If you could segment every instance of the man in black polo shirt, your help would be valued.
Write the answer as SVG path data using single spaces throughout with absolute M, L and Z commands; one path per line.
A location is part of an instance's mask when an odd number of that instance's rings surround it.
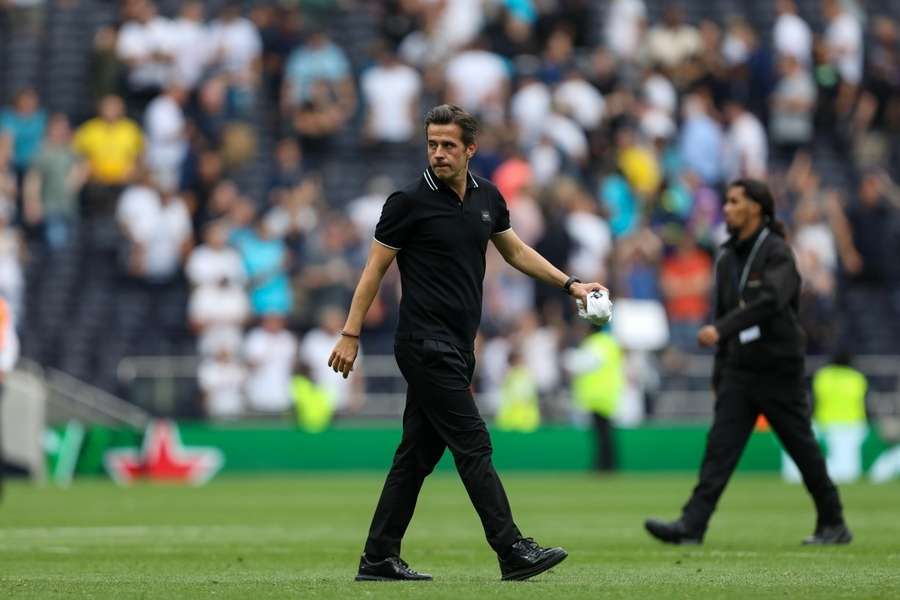
M 408 387 L 402 437 L 376 509 L 356 580 L 430 580 L 432 576 L 414 571 L 399 557 L 401 541 L 412 516 L 421 486 L 447 448 L 452 452 L 460 477 L 481 520 L 489 543 L 498 556 L 503 580 L 524 580 L 546 571 L 566 558 L 563 548 L 544 548 L 520 533 L 513 520 L 507 497 L 491 461 L 492 449 L 488 432 L 473 400 L 470 385 L 475 365 L 473 342 L 480 323 L 486 244 L 490 239 L 507 262 L 524 273 L 568 292 L 572 297 L 584 300 L 590 291 L 605 289 L 598 283 L 584 284 L 560 271 L 518 238 L 511 228 L 505 201 L 493 184 L 468 172 L 468 163 L 476 151 L 477 124 L 473 117 L 452 104 L 433 108 L 424 119 L 429 166 L 415 182 L 387 198 L 342 334 L 329 359 L 329 366 L 347 378 L 357 356 L 360 328 L 387 269 L 396 256 L 403 290 L 394 354 Z

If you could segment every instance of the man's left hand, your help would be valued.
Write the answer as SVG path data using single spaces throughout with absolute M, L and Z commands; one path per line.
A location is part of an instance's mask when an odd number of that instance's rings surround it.
M 698 341 L 702 346 L 709 347 L 716 345 L 721 338 L 714 325 L 706 325 L 701 328 L 698 333 Z

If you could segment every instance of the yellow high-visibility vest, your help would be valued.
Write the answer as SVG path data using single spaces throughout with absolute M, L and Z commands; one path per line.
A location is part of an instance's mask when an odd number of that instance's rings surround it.
M 573 378 L 572 391 L 574 401 L 586 410 L 608 417 L 616 411 L 624 384 L 623 363 L 623 352 L 611 334 L 599 332 L 589 336 L 583 340 L 580 350 L 589 352 L 595 356 L 600 365 L 594 369 L 578 374 Z
M 327 391 L 314 383 L 309 379 L 303 376 L 297 375 L 292 378 L 290 386 L 290 395 L 295 404 L 298 426 L 309 432 L 316 433 L 325 430 L 330 423 L 333 412 L 333 405 Z
M 498 429 L 508 431 L 531 432 L 537 429 L 540 424 L 540 415 L 537 385 L 532 374 L 524 366 L 514 366 L 509 369 L 501 389 L 501 399 L 499 408 L 496 415 L 495 422 Z
M 866 418 L 865 409 L 865 397 L 867 389 L 867 382 L 865 376 L 860 372 L 852 367 L 840 365 L 828 365 L 819 369 L 813 377 L 813 391 L 815 402 L 814 418 L 817 423 L 823 426 L 837 424 L 856 424 L 865 422 Z

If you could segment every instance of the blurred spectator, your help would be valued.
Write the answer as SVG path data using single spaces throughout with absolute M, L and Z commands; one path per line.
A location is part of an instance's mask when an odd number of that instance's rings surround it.
M 848 274 L 861 283 L 880 286 L 888 283 L 893 272 L 898 250 L 898 211 L 885 196 L 885 184 L 882 173 L 875 171 L 869 171 L 863 175 L 859 187 L 858 202 L 851 204 L 847 210 L 847 220 L 849 224 L 849 240 L 844 235 L 839 243 L 843 265 Z
M 228 225 L 222 220 L 211 222 L 204 227 L 203 244 L 199 245 L 193 249 L 186 263 L 185 270 L 188 280 L 193 286 L 212 285 L 218 284 L 224 279 L 235 284 L 243 285 L 246 281 L 246 275 L 240 254 L 233 248 L 228 245 Z
M 198 349 L 201 355 L 213 356 L 223 350 L 233 354 L 240 349 L 243 326 L 250 318 L 250 308 L 246 293 L 240 281 L 222 275 L 217 281 L 202 284 L 195 288 L 191 294 L 188 306 L 188 316 L 192 329 L 198 336 Z
M 26 308 L 25 301 L 25 283 L 23 263 L 25 258 L 25 244 L 21 232 L 16 228 L 11 226 L 14 206 L 8 202 L 2 202 L 0 206 L 0 296 L 8 302 L 15 323 L 22 323 Z M 2 160 L 2 151 L 0 151 L 0 160 Z
M 892 142 L 900 128 L 900 34 L 897 23 L 887 17 L 875 17 L 872 26 L 872 38 L 866 54 L 866 63 L 861 93 L 853 115 L 853 128 L 856 135 L 854 153 L 857 164 L 864 168 L 885 164 L 890 158 Z M 893 153 L 897 155 L 896 148 Z
M 292 305 L 292 295 L 287 270 L 290 264 L 290 256 L 283 240 L 274 236 L 263 217 L 259 215 L 251 228 L 234 240 L 235 246 L 241 254 L 248 279 L 252 311 L 255 316 L 268 315 L 284 316 L 290 312 Z
M 565 73 L 575 66 L 574 44 L 573 33 L 569 26 L 561 25 L 552 30 L 544 46 L 538 71 L 538 77 L 547 85 L 555 86 L 561 82 Z
M 859 85 L 862 79 L 863 72 L 863 37 L 862 26 L 856 17 L 848 11 L 840 0 L 823 0 L 822 5 L 823 15 L 827 22 L 825 38 L 829 59 L 836 68 L 843 83 L 853 87 Z
M 517 324 L 517 328 L 511 339 L 520 352 L 523 366 L 532 374 L 541 406 L 548 407 L 560 389 L 562 382 L 559 360 L 563 342 L 562 333 L 553 324 L 543 324 L 536 311 L 530 310 L 523 313 Z M 516 361 L 510 360 L 511 366 Z
M 509 354 L 509 363 L 501 386 L 500 400 L 495 419 L 495 426 L 502 431 L 517 431 L 523 433 L 529 433 L 537 430 L 541 421 L 537 382 L 531 370 L 527 367 L 519 350 L 513 349 Z
M 544 121 L 551 111 L 552 107 L 552 99 L 550 88 L 531 73 L 522 73 L 519 78 L 517 89 L 510 99 L 510 116 L 518 131 L 518 140 L 521 147 L 528 150 L 538 142 L 542 132 Z
M 565 78 L 556 88 L 553 95 L 553 104 L 557 110 L 572 117 L 579 126 L 587 132 L 591 132 L 600 127 L 603 118 L 605 105 L 602 95 L 589 83 L 585 79 L 577 69 L 571 68 L 566 71 Z
M 139 115 L 150 100 L 154 97 L 169 83 L 176 49 L 171 42 L 171 22 L 158 14 L 157 8 L 153 0 L 136 0 L 126 5 L 131 13 L 119 32 L 116 44 L 116 53 L 127 69 L 127 97 L 130 110 Z
M 224 77 L 233 96 L 233 101 L 238 111 L 245 114 L 252 106 L 254 92 L 261 70 L 262 41 L 255 25 L 241 14 L 241 3 L 234 0 L 228 0 L 220 10 L 219 17 L 209 25 L 210 62 L 211 67 Z
M 293 112 L 293 127 L 301 145 L 301 149 L 311 169 L 317 171 L 322 169 L 333 139 L 345 124 L 351 113 L 343 108 L 339 99 L 335 94 L 335 88 L 323 80 L 315 80 L 310 85 L 310 97 Z
M 197 379 L 203 398 L 204 413 L 208 417 L 215 420 L 220 419 L 231 419 L 242 416 L 244 412 L 243 390 L 247 376 L 247 370 L 234 354 L 226 349 L 221 349 L 213 355 L 202 360 L 198 369 Z
M 757 117 L 747 110 L 744 104 L 734 99 L 727 101 L 724 110 L 726 119 L 729 125 L 727 133 L 729 168 L 729 179 L 744 177 L 759 179 L 765 179 L 767 173 L 768 143 L 765 130 Z
M 696 335 L 709 313 L 708 299 L 712 288 L 712 261 L 708 253 L 698 247 L 693 237 L 680 231 L 676 244 L 674 253 L 663 260 L 660 275 L 660 283 L 669 319 L 671 345 L 685 353 L 696 349 Z
M 662 24 L 651 27 L 646 38 L 646 55 L 649 63 L 662 65 L 667 70 L 677 70 L 686 60 L 699 51 L 700 47 L 700 38 L 696 28 L 684 22 L 684 10 L 678 5 L 668 5 L 665 10 Z
M 179 84 L 173 84 L 148 104 L 144 117 L 145 161 L 155 180 L 166 189 L 178 186 L 182 164 L 188 150 L 185 116 L 182 108 L 187 100 L 187 89 Z
M 607 175 L 601 182 L 599 194 L 602 205 L 609 215 L 609 223 L 613 236 L 617 238 L 627 236 L 635 232 L 640 223 L 640 208 L 638 199 L 634 194 L 628 182 L 621 172 L 617 170 Z
M 364 367 L 364 357 L 361 352 L 354 366 L 354 376 L 348 380 L 344 380 L 340 373 L 336 373 L 327 363 L 327 358 L 337 339 L 346 317 L 343 309 L 333 305 L 325 305 L 319 311 L 317 318 L 317 325 L 304 335 L 299 346 L 299 360 L 309 366 L 310 378 L 319 388 L 325 391 L 331 404 L 332 412 L 341 413 L 351 412 L 359 408 L 363 400 L 363 393 L 365 382 L 362 371 Z
M 304 165 L 302 152 L 296 140 L 289 137 L 280 140 L 275 147 L 273 173 L 268 187 L 270 195 L 273 191 L 286 192 L 304 182 L 308 174 Z
M 808 149 L 813 140 L 814 133 L 813 122 L 816 98 L 816 89 L 814 80 L 794 56 L 787 55 L 781 58 L 780 67 L 782 76 L 770 98 L 771 107 L 769 129 L 771 140 L 774 145 L 777 157 L 785 165 L 789 165 L 798 151 L 804 151 Z
M 416 70 L 400 62 L 395 53 L 383 43 L 375 51 L 376 64 L 365 71 L 361 76 L 360 87 L 367 110 L 363 135 L 368 141 L 394 143 L 409 142 L 418 132 L 419 99 L 422 85 L 421 78 Z
M 519 57 L 537 55 L 539 46 L 533 27 L 534 20 L 532 15 L 527 15 L 529 0 L 520 3 L 520 7 L 525 6 L 526 10 L 517 10 L 513 7 L 508 5 L 501 8 L 498 15 L 485 28 L 484 33 L 490 42 L 492 51 L 508 59 L 515 59 Z
M 479 116 L 484 123 L 497 124 L 503 121 L 508 94 L 509 74 L 506 64 L 500 56 L 487 50 L 484 40 L 478 40 L 465 50 L 454 55 L 446 64 L 445 75 L 447 86 L 447 101 L 458 105 Z
M 325 217 L 304 246 L 301 261 L 304 266 L 296 284 L 305 291 L 308 308 L 330 305 L 348 306 L 351 299 L 353 288 L 361 259 L 357 251 L 355 231 L 351 224 L 342 215 L 332 214 Z
M 606 281 L 607 265 L 612 248 L 612 237 L 609 225 L 597 214 L 597 204 L 580 185 L 573 181 L 561 179 L 553 189 L 566 212 L 566 229 L 574 244 L 573 252 L 568 263 L 569 272 L 577 273 L 586 280 L 597 281 Z
M 355 227 L 359 238 L 363 244 L 369 244 L 372 240 L 377 223 L 380 218 L 382 209 L 387 198 L 396 188 L 392 178 L 385 176 L 378 176 L 369 181 L 367 187 L 367 193 L 351 201 L 347 206 L 347 213 Z
M 597 331 L 585 337 L 577 348 L 566 353 L 563 359 L 566 368 L 572 375 L 572 399 L 577 406 L 590 414 L 595 436 L 593 468 L 598 471 L 614 471 L 617 466 L 617 454 L 614 441 L 612 418 L 619 406 L 623 389 L 625 369 L 623 351 L 612 335 L 603 331 Z
M 133 277 L 153 283 L 165 284 L 174 281 L 193 242 L 190 216 L 184 201 L 172 190 L 158 190 L 150 177 L 144 177 L 138 184 L 130 186 L 123 193 L 116 212 L 116 218 L 127 241 L 127 270 Z
M 662 180 L 662 170 L 658 158 L 653 150 L 640 139 L 635 131 L 629 126 L 623 126 L 616 132 L 615 137 L 617 156 L 617 164 L 631 188 L 642 198 L 647 199 L 658 190 Z
M 40 107 L 40 101 L 36 91 L 30 88 L 25 88 L 15 94 L 12 107 L 0 110 L 0 134 L 6 133 L 12 137 L 13 146 L 12 157 L 12 165 L 20 182 L 37 155 L 43 138 L 47 122 L 46 112 Z
M 76 130 L 74 140 L 74 149 L 87 160 L 89 168 L 89 177 L 85 190 L 85 210 L 90 214 L 103 214 L 111 211 L 121 192 L 132 176 L 142 149 L 143 142 L 141 130 L 134 122 L 125 117 L 124 104 L 119 96 L 109 95 L 101 100 L 98 107 L 98 116 L 84 123 Z
M 705 184 L 712 186 L 724 183 L 725 175 L 723 160 L 725 152 L 725 138 L 720 125 L 710 114 L 711 105 L 708 96 L 701 94 L 692 94 L 684 100 L 684 121 L 681 126 L 681 136 L 679 142 L 679 153 L 684 164 L 684 169 L 696 173 Z
M 782 56 L 790 56 L 794 58 L 804 67 L 809 66 L 812 58 L 812 50 L 813 34 L 808 24 L 798 14 L 797 6 L 795 0 L 776 0 L 775 5 L 777 17 L 775 21 L 773 33 L 773 42 L 776 52 Z
M 117 93 L 121 77 L 121 65 L 117 52 L 117 31 L 112 27 L 107 26 L 98 28 L 94 35 L 93 45 L 89 59 L 88 74 L 88 88 L 92 103 L 96 104 L 105 96 Z
M 261 413 L 276 414 L 283 414 L 291 408 L 291 401 L 289 391 L 293 366 L 296 360 L 298 350 L 295 336 L 285 328 L 284 317 L 274 314 L 265 314 L 262 318 L 261 324 L 250 331 L 245 338 L 243 348 L 243 355 L 248 367 L 248 375 L 245 386 L 248 408 Z
M 628 62 L 636 61 L 646 25 L 647 9 L 644 0 L 611 0 L 606 17 L 604 30 L 606 45 L 618 59 Z
M 188 90 L 193 90 L 200 81 L 208 67 L 211 56 L 212 42 L 208 27 L 204 22 L 204 10 L 202 1 L 190 0 L 181 5 L 178 18 L 172 21 L 169 27 L 169 33 L 173 50 L 173 76 L 171 82 Z
M 18 187 L 15 173 L 12 166 L 12 158 L 13 138 L 8 134 L 0 133 L 0 210 L 3 210 L 7 217 L 7 220 L 11 222 L 16 217 L 16 200 Z
M 68 119 L 64 114 L 56 113 L 49 120 L 46 137 L 26 178 L 25 195 L 25 221 L 31 225 L 43 224 L 45 242 L 49 248 L 56 251 L 66 246 L 71 236 L 71 231 L 78 218 L 78 194 L 87 177 L 87 165 L 79 159 L 72 147 L 72 134 Z
M 349 63 L 342 49 L 332 42 L 325 31 L 320 28 L 311 31 L 304 44 L 292 52 L 288 59 L 285 69 L 282 96 L 282 109 L 289 112 L 298 107 L 314 101 L 319 94 L 315 88 L 317 84 L 326 87 L 337 103 L 342 113 L 346 116 L 353 112 L 355 105 L 355 91 Z

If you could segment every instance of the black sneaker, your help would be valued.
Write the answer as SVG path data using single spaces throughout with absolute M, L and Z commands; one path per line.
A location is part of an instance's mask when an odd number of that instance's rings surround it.
M 703 541 L 703 533 L 691 530 L 680 519 L 675 521 L 669 522 L 656 519 L 647 519 L 644 524 L 646 530 L 655 538 L 665 543 L 681 545 L 700 545 Z
M 813 534 L 805 538 L 802 543 L 804 545 L 841 545 L 850 543 L 853 539 L 853 535 L 844 523 L 831 526 L 818 526 Z
M 360 559 L 359 569 L 355 581 L 431 581 L 433 577 L 429 574 L 416 572 L 409 567 L 408 563 L 396 556 L 389 557 L 380 561 L 374 562 L 368 560 L 364 553 Z
M 544 548 L 539 545 L 531 538 L 522 538 L 514 543 L 505 558 L 498 557 L 501 572 L 502 580 L 526 580 L 550 569 L 563 561 L 568 555 L 566 551 L 560 547 Z

